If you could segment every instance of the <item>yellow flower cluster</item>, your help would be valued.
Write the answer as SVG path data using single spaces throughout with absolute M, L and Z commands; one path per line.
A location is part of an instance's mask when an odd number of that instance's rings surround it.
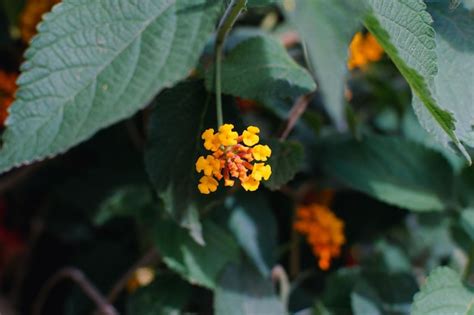
M 375 38 L 372 34 L 368 33 L 364 35 L 360 32 L 357 32 L 353 38 L 349 48 L 349 59 L 347 65 L 350 70 L 357 68 L 365 68 L 370 62 L 374 62 L 379 60 L 382 58 L 384 51 Z
M 319 267 L 323 270 L 329 270 L 331 259 L 340 255 L 340 248 L 345 243 L 344 228 L 344 222 L 336 216 L 328 207 L 318 204 L 312 204 L 307 206 L 302 206 L 297 209 L 297 216 L 294 225 L 294 229 L 302 234 L 306 235 L 308 243 L 312 246 L 313 254 L 319 258 Z
M 54 5 L 60 2 L 60 0 L 28 0 L 21 14 L 20 21 L 20 31 L 22 40 L 27 44 L 31 39 L 37 32 L 36 28 L 38 23 L 41 22 L 43 14 L 49 12 Z
M 15 73 L 8 73 L 0 70 L 0 125 L 3 125 L 8 115 L 8 109 L 13 102 L 14 98 L 17 88 L 16 82 L 18 75 Z
M 241 135 L 234 131 L 234 126 L 231 124 L 223 124 L 215 134 L 214 128 L 208 129 L 201 135 L 204 142 L 204 147 L 213 153 L 205 157 L 200 155 L 196 163 L 196 171 L 204 174 L 198 185 L 199 191 L 203 194 L 208 194 L 216 191 L 220 180 L 224 179 L 224 186 L 233 186 L 236 179 L 240 180 L 241 186 L 247 191 L 253 191 L 257 190 L 262 180 L 268 180 L 272 172 L 270 165 L 263 163 L 251 163 L 257 161 L 265 162 L 271 155 L 271 150 L 269 146 L 259 144 L 259 128 L 250 125 Z

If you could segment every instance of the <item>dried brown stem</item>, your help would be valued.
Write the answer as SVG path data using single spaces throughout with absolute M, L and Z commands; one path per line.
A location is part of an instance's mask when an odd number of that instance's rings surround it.
M 119 315 L 116 310 L 87 278 L 80 269 L 72 267 L 65 267 L 53 275 L 41 289 L 33 305 L 33 315 L 40 315 L 43 307 L 52 289 L 54 289 L 61 281 L 69 279 L 79 286 L 86 296 L 87 296 L 95 303 L 102 314 L 107 315 Z
M 288 119 L 287 119 L 283 128 L 280 134 L 280 140 L 285 140 L 293 129 L 299 119 L 303 114 L 307 108 L 308 105 L 314 96 L 315 94 L 311 93 L 302 96 L 296 101 L 289 113 Z

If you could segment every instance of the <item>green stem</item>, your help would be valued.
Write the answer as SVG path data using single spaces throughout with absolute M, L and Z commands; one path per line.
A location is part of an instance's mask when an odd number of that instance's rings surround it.
M 247 0 L 231 0 L 231 2 L 227 8 L 219 24 L 217 33 L 216 37 L 215 50 L 215 81 L 216 103 L 217 120 L 218 128 L 223 124 L 222 97 L 221 78 L 221 74 L 222 52 L 224 45 L 226 39 L 229 33 L 236 21 L 242 11 L 246 8 Z
M 216 101 L 217 123 L 217 129 L 219 129 L 219 127 L 223 125 L 223 113 L 222 104 L 221 77 L 221 67 L 222 53 L 220 52 L 216 52 L 215 61 L 215 85 Z

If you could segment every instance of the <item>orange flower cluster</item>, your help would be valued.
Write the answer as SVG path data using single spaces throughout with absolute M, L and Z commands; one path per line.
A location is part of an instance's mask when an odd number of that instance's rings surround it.
M 37 32 L 36 28 L 39 22 L 41 22 L 43 14 L 49 12 L 54 5 L 60 2 L 60 0 L 28 0 L 21 14 L 20 21 L 20 31 L 22 40 L 27 44 Z
M 18 76 L 16 73 L 8 73 L 0 70 L 0 125 L 4 126 L 3 125 L 8 115 L 8 109 L 14 100 L 14 96 L 17 89 L 16 81 Z
M 319 257 L 319 267 L 323 270 L 329 270 L 331 259 L 340 255 L 340 248 L 345 243 L 344 228 L 344 222 L 336 216 L 328 207 L 318 204 L 311 204 L 307 206 L 302 206 L 297 209 L 297 217 L 294 225 L 294 229 L 302 234 L 306 235 L 308 243 L 312 246 L 313 252 L 315 256 Z
M 382 58 L 384 51 L 383 49 L 372 34 L 368 33 L 364 35 L 360 32 L 357 32 L 353 38 L 349 48 L 349 59 L 347 65 L 350 70 L 352 70 L 356 68 L 360 68 L 364 69 L 370 62 L 374 62 L 378 61 Z

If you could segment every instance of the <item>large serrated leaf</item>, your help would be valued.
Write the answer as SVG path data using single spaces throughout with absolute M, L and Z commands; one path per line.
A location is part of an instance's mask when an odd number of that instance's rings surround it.
M 282 0 L 248 0 L 247 6 L 252 7 L 257 6 L 266 6 L 279 3 L 280 2 L 282 2 Z
M 152 212 L 155 208 L 152 191 L 149 187 L 142 185 L 138 186 L 131 185 L 125 186 L 118 189 L 106 199 L 102 201 L 98 210 L 94 217 L 94 223 L 98 225 L 102 225 L 114 218 L 123 217 L 132 217 L 140 219 L 148 213 L 146 212 Z
M 420 292 L 415 295 L 411 315 L 440 315 L 444 314 L 457 315 L 470 315 L 474 314 L 474 294 L 464 287 L 458 274 L 448 267 L 440 267 L 431 272 L 426 282 L 422 287 Z
M 204 246 L 198 244 L 183 230 L 168 220 L 162 220 L 156 223 L 154 231 L 154 240 L 162 258 L 169 268 L 180 274 L 183 278 L 193 284 L 197 284 L 211 289 L 215 288 L 217 279 L 219 274 L 228 263 L 238 260 L 239 249 L 233 238 L 224 230 L 210 221 L 203 222 L 203 236 L 206 243 Z
M 250 264 L 242 263 L 239 265 L 233 264 L 229 264 L 222 273 L 215 291 L 214 304 L 215 315 L 267 314 L 278 315 L 286 314 L 283 306 L 275 294 L 272 282 L 269 278 L 263 278 Z
M 229 229 L 233 232 L 234 236 L 244 251 L 261 274 L 266 277 L 270 276 L 271 269 L 275 264 L 276 253 L 277 223 L 269 205 L 266 199 L 261 194 L 253 195 L 242 192 L 227 200 L 226 207 L 231 210 L 228 221 Z
M 364 138 L 362 142 L 349 139 L 327 141 L 319 148 L 318 153 L 323 169 L 353 188 L 366 193 L 382 201 L 408 209 L 420 211 L 440 211 L 453 205 L 453 176 L 451 167 L 445 159 L 438 153 L 422 146 L 396 137 L 369 136 Z
M 175 315 L 180 314 L 180 311 L 185 305 L 191 295 L 192 288 L 190 284 L 181 279 L 175 274 L 163 274 L 159 273 L 156 278 L 156 280 L 149 285 L 140 289 L 128 298 L 127 305 L 128 314 L 143 315 Z
M 460 140 L 469 146 L 474 147 L 474 133 L 473 129 L 474 115 L 474 107 L 473 109 L 474 95 L 473 85 L 474 79 L 474 21 L 470 12 L 462 6 L 458 6 L 455 10 L 450 9 L 448 0 L 441 1 L 430 1 L 434 3 L 428 6 L 434 20 L 433 26 L 436 32 L 436 52 L 438 56 L 438 68 L 439 70 L 434 79 L 434 87 L 437 93 L 439 104 L 454 114 L 456 133 Z M 438 140 L 447 145 L 450 139 L 442 132 L 435 128 L 433 131 Z M 426 120 L 424 111 L 419 112 L 420 119 Z
M 209 35 L 213 32 L 222 2 L 215 0 L 66 0 L 54 8 L 39 28 L 39 34 L 32 42 L 26 54 L 26 61 L 22 67 L 23 74 L 19 78 L 19 89 L 16 102 L 12 105 L 3 139 L 4 143 L 0 156 L 0 171 L 62 153 L 74 145 L 87 139 L 100 129 L 129 116 L 145 106 L 161 88 L 170 86 L 187 75 L 197 61 Z
M 242 42 L 235 48 L 230 53 L 224 60 L 222 66 L 222 92 L 243 98 L 256 100 L 266 104 L 271 104 L 272 100 L 278 99 L 293 98 L 314 90 L 316 86 L 310 74 L 302 67 L 297 64 L 288 54 L 282 45 L 275 39 L 269 36 L 254 37 Z M 206 84 L 209 89 L 213 89 L 214 70 L 210 69 L 207 74 L 206 79 Z
M 365 19 L 365 25 L 376 37 L 379 42 L 398 68 L 409 84 L 413 92 L 413 105 L 423 127 L 433 135 L 445 135 L 443 142 L 447 139 L 461 151 L 470 162 L 470 157 L 460 142 L 458 136 L 455 132 L 455 119 L 445 106 L 438 101 L 435 88 L 433 87 L 434 77 L 438 70 L 438 60 L 436 52 L 435 32 L 431 26 L 432 18 L 426 10 L 426 4 L 421 0 L 364 0 L 371 7 Z
M 206 102 L 207 94 L 201 81 L 185 82 L 165 91 L 157 97 L 150 121 L 149 139 L 145 151 L 145 161 L 147 172 L 159 197 L 163 199 L 165 210 L 184 227 L 188 228 L 195 239 L 202 244 L 198 210 L 198 201 L 200 196 L 197 187 L 199 180 L 194 166 L 198 156 L 200 141 L 200 134 L 206 109 Z
M 344 107 L 345 103 L 344 94 L 345 77 L 347 73 L 348 43 L 357 29 L 361 13 L 355 2 L 340 0 L 329 1 L 325 0 L 316 0 L 312 1 L 296 1 L 296 6 L 294 11 L 288 13 L 290 20 L 299 30 L 308 49 L 309 60 L 314 67 L 320 89 L 323 96 L 326 110 L 339 129 L 346 129 L 345 112 Z
M 275 190 L 286 184 L 293 179 L 297 172 L 300 171 L 304 160 L 304 148 L 299 142 L 289 141 L 272 140 L 268 143 L 272 150 L 272 155 L 268 162 L 268 163 L 272 168 L 272 174 L 268 181 L 264 181 L 264 185 L 270 189 Z

